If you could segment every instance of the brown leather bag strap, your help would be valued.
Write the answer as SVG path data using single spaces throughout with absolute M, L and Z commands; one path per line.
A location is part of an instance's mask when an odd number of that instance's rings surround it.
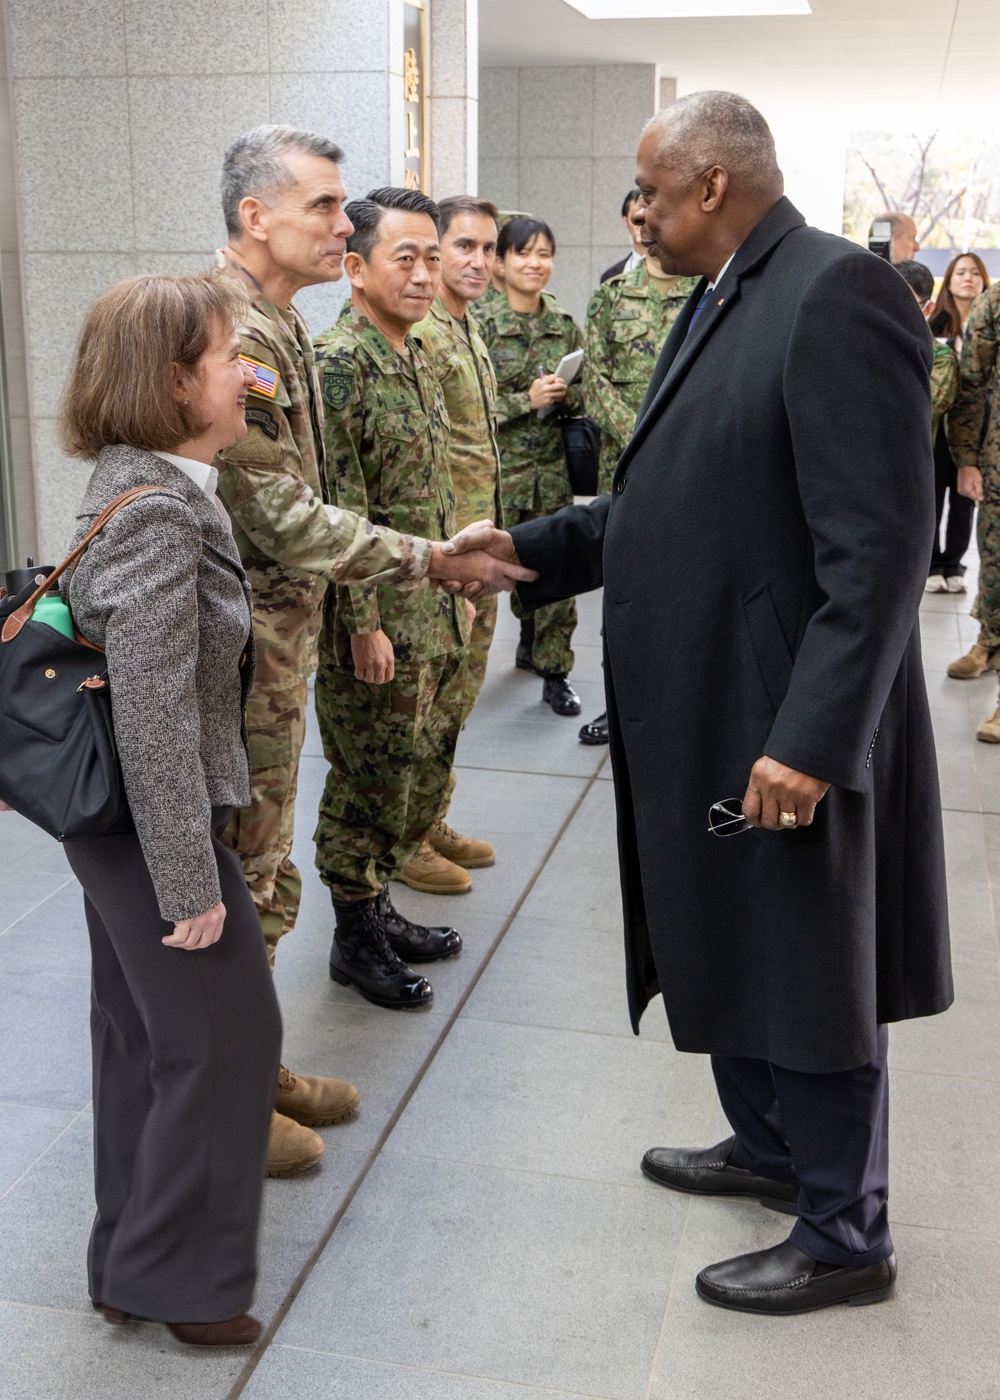
M 35 591 L 28 600 L 7 618 L 0 634 L 0 640 L 5 643 L 16 637 L 30 618 L 38 600 L 55 585 L 68 568 L 75 566 L 92 541 L 112 518 L 128 505 L 143 495 L 164 490 L 161 486 L 145 486 L 132 489 L 116 497 L 103 509 L 86 535 L 64 560 L 60 563 Z

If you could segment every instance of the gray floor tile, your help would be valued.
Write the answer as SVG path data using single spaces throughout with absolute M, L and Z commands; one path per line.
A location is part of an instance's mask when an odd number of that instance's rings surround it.
M 69 872 L 57 873 L 33 872 L 22 871 L 12 863 L 8 866 L 5 858 L 4 868 L 0 873 L 0 936 L 28 913 L 38 907 L 65 884 L 70 877 Z
M 309 1396 L 313 1400 L 561 1400 L 571 1392 L 508 1384 L 487 1379 L 360 1360 L 281 1346 L 272 1346 L 255 1372 L 243 1393 L 244 1400 L 288 1400 L 292 1397 Z
M 90 946 L 85 919 L 82 893 L 76 881 L 72 880 L 47 898 L 36 908 L 22 917 L 0 937 L 0 972 L 38 973 L 53 972 L 90 978 L 91 969 Z
M 92 1120 L 86 1114 L 79 1117 L 0 1201 L 0 1300 L 75 1310 L 89 1309 L 86 1262 L 87 1244 L 94 1213 Z
M 4 1067 L 2 1096 L 5 1101 L 48 1107 L 79 1109 L 88 1104 L 91 1094 L 90 1048 L 89 1037 L 90 987 L 85 977 L 5 971 L 0 981 L 0 1062 Z
M 19 814 L 12 812 L 2 812 L 0 816 L 0 835 L 4 856 L 4 868 L 25 875 L 45 874 L 66 877 L 71 873 L 62 845 Z M 6 922 L 0 917 L 0 927 Z
M 604 696 L 596 692 L 585 696 L 581 687 L 582 715 L 576 719 L 555 717 L 549 712 L 550 719 L 536 722 L 520 722 L 509 717 L 484 719 L 474 727 L 470 725 L 460 737 L 457 753 L 457 764 L 466 767 L 590 776 L 605 756 L 607 750 L 581 745 L 576 738 L 579 724 L 603 709 Z M 552 741 L 552 728 L 555 724 L 562 726 L 555 734 L 561 737 L 557 748 Z
M 604 1184 L 385 1156 L 375 1165 L 276 1337 L 280 1345 L 313 1347 L 321 1336 L 330 1352 L 624 1400 L 643 1395 L 686 1203 L 679 1197 Z
M 462 1016 L 631 1037 L 624 982 L 624 938 L 621 926 L 605 927 L 555 919 L 541 920 L 518 916 L 470 997 Z M 643 1033 L 659 1036 L 644 1024 Z
M 338 1135 L 343 1125 L 321 1130 L 325 1146 L 324 1156 L 316 1167 L 296 1177 L 268 1180 L 265 1184 L 263 1211 L 258 1254 L 259 1274 L 253 1305 L 253 1314 L 262 1320 L 268 1320 L 274 1315 L 367 1159 L 368 1152 L 345 1149 Z
M 665 1128 L 678 1143 L 698 1139 L 714 1092 L 706 1061 L 677 1054 L 664 1043 L 463 1019 L 455 1026 L 386 1145 L 386 1153 L 465 1162 L 642 1187 L 639 1165 L 643 1153 Z
M 714 1308 L 702 1302 L 694 1292 L 694 1275 L 708 1263 L 779 1242 L 786 1232 L 781 1217 L 751 1206 L 708 1201 L 692 1203 L 649 1400 L 703 1400 L 709 1396 L 768 1396 L 770 1400 L 846 1400 L 894 1400 L 905 1395 L 912 1400 L 985 1400 L 998 1394 L 996 1377 L 1000 1359 L 996 1328 L 981 1329 L 973 1297 L 995 1296 L 1000 1284 L 1000 1258 L 994 1241 L 899 1226 L 893 1232 L 900 1272 L 896 1299 L 871 1307 L 843 1307 L 793 1318 L 767 1319 Z
M 930 1074 L 890 1071 L 890 1219 L 908 1224 L 1000 1236 L 1000 1217 L 995 1186 L 996 1163 L 1000 1158 L 1000 1084 Z
M 45 1150 L 72 1120 L 75 1115 L 71 1111 L 0 1102 L 0 1195 L 7 1192 L 19 1178 Z
M 0 1356 L 2 1360 L 0 1391 L 6 1400 L 54 1400 L 58 1397 L 70 1397 L 74 1400 L 223 1400 L 246 1361 L 242 1351 L 192 1349 L 174 1341 L 166 1329 L 153 1323 L 111 1328 L 90 1309 L 84 1293 L 85 1313 L 61 1312 L 49 1307 L 22 1307 L 0 1304 Z

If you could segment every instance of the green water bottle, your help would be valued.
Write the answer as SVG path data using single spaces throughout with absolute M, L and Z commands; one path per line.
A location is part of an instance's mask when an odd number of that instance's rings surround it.
M 74 629 L 70 610 L 57 592 L 51 591 L 42 596 L 35 605 L 32 615 L 32 620 L 47 625 L 68 638 L 74 641 Z

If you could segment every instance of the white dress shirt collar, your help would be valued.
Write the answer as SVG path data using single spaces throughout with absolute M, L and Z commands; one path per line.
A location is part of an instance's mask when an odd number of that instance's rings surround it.
M 154 454 L 182 471 L 214 503 L 218 484 L 218 471 L 214 466 L 192 459 L 165 452 L 155 452 Z
M 707 290 L 711 292 L 722 280 L 731 263 L 736 255 L 737 249 L 729 258 L 723 266 L 718 275 L 713 281 L 709 283 Z

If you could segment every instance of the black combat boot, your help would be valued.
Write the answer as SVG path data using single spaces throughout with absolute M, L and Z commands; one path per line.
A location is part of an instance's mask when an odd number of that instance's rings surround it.
M 579 732 L 579 739 L 581 744 L 592 746 L 605 745 L 609 743 L 608 713 L 604 712 L 593 721 L 582 726 Z
M 528 671 L 540 676 L 544 673 L 539 670 L 532 660 L 532 654 L 535 632 L 535 623 L 533 617 L 520 622 L 520 637 L 516 651 L 515 664 L 516 668 Z
M 358 901 L 333 901 L 336 918 L 336 927 L 330 955 L 330 977 L 341 985 L 354 987 L 364 997 L 375 1005 L 389 1009 L 418 1009 L 431 1006 L 433 991 L 428 981 L 414 972 L 394 953 L 387 940 L 377 909 L 377 896 Z
M 447 958 L 459 952 L 462 946 L 462 938 L 453 928 L 422 926 L 411 921 L 393 908 L 388 887 L 384 887 L 376 898 L 376 907 L 381 926 L 391 949 L 409 962 L 419 963 Z
M 569 683 L 565 673 L 551 673 L 545 676 L 542 696 L 543 702 L 549 704 L 555 713 L 562 716 L 578 716 L 581 711 L 581 703 L 577 694 Z

